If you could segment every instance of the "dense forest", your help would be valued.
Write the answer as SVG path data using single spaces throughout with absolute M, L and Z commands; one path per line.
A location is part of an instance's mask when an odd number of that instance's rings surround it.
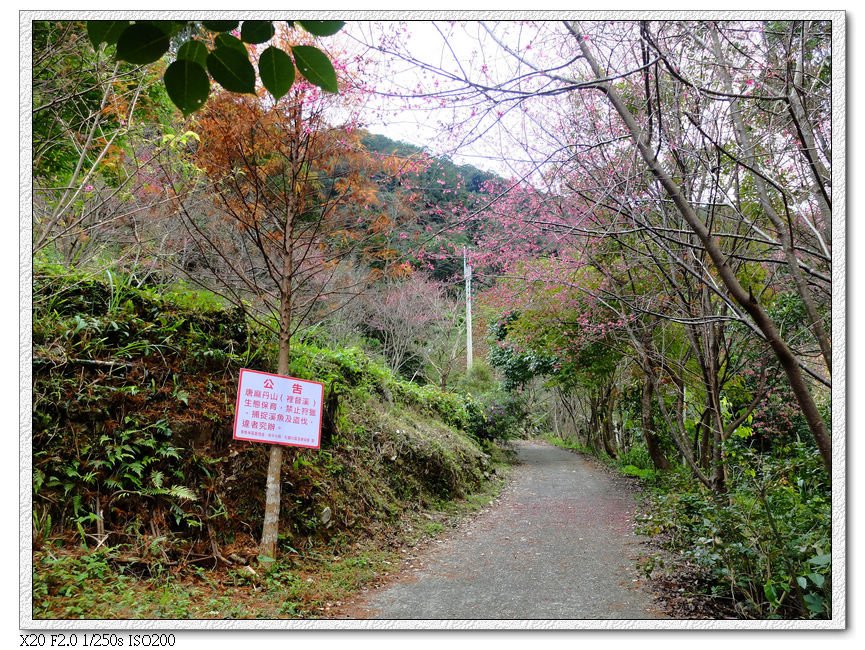
M 400 544 L 442 531 L 453 515 L 487 502 L 508 472 L 508 439 L 537 437 L 593 457 L 633 479 L 643 496 L 638 530 L 652 542 L 640 566 L 648 578 L 675 582 L 701 605 L 677 616 L 737 618 L 832 618 L 832 174 L 832 23 L 828 21 L 475 23 L 442 26 L 453 61 L 425 62 L 408 49 L 407 25 L 238 22 L 34 21 L 32 25 L 32 513 L 34 618 L 168 618 L 313 617 L 388 569 Z M 325 384 L 320 449 L 245 444 L 231 438 L 239 369 L 252 368 Z M 383 96 L 408 109 L 440 110 L 450 142 L 467 143 L 493 132 L 524 164 L 496 174 L 370 131 L 363 116 Z M 374 67 L 371 53 L 424 72 L 410 92 Z M 458 39 L 471 37 L 472 55 L 457 55 Z

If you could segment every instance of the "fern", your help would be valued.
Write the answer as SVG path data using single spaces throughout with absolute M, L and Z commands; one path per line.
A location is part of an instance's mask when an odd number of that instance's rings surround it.
M 168 493 L 176 498 L 178 498 L 193 501 L 197 501 L 198 497 L 196 493 L 192 490 L 184 486 L 174 486 L 168 490 Z

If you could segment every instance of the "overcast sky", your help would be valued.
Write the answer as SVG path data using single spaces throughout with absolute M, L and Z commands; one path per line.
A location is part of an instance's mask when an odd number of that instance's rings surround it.
M 491 159 L 490 153 L 481 143 L 456 150 L 445 124 L 452 115 L 452 109 L 432 103 L 426 108 L 407 109 L 404 101 L 387 97 L 375 97 L 370 102 L 375 109 L 368 112 L 367 126 L 370 131 L 427 148 L 434 155 L 449 154 L 460 164 L 468 163 L 500 173 L 508 173 L 499 161 Z M 454 56 L 464 61 L 469 62 L 478 45 L 460 29 L 450 30 L 446 23 L 439 23 L 439 30 L 429 21 L 412 21 L 406 23 L 407 32 L 399 41 L 417 58 L 434 66 L 454 69 Z M 410 94 L 419 84 L 433 91 L 434 75 L 425 74 L 407 62 L 381 56 L 382 71 L 386 76 L 385 82 L 389 90 L 402 89 Z M 345 29 L 351 47 L 359 46 L 354 40 L 366 43 L 375 42 L 382 30 L 394 28 L 396 23 L 350 22 Z M 379 57 L 375 52 L 368 52 L 366 56 Z
M 458 78 L 470 77 L 474 82 L 488 79 L 509 79 L 514 77 L 514 58 L 503 51 L 486 32 L 480 21 L 458 22 L 442 20 L 438 21 L 384 22 L 350 22 L 341 36 L 340 45 L 364 53 L 365 58 L 380 62 L 368 75 L 376 90 L 412 95 L 418 92 L 435 93 L 461 86 L 433 71 L 442 70 Z M 506 177 L 521 176 L 527 166 L 520 137 L 512 138 L 507 133 L 521 133 L 520 123 L 523 117 L 516 114 L 498 118 L 493 104 L 476 98 L 455 103 L 448 98 L 413 99 L 411 109 L 404 100 L 386 96 L 373 96 L 362 119 L 370 131 L 424 147 L 434 155 L 450 155 L 457 164 L 470 164 Z M 517 27 L 512 21 L 485 21 L 498 35 L 524 46 L 534 37 L 535 31 L 531 26 Z M 405 57 L 422 62 L 425 68 L 363 48 L 363 44 L 378 44 L 382 35 L 395 34 L 395 45 L 402 50 Z M 507 36 L 497 22 L 513 27 Z M 551 20 L 552 31 L 557 32 L 559 20 Z M 465 121 L 463 128 L 452 126 Z

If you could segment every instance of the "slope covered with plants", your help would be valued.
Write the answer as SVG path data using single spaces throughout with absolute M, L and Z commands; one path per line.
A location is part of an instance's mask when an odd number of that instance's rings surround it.
M 183 578 L 205 569 L 237 570 L 258 565 L 258 541 L 263 513 L 267 446 L 231 440 L 239 368 L 271 368 L 275 351 L 274 337 L 210 294 L 180 285 L 158 287 L 150 280 L 110 273 L 96 276 L 49 266 L 37 268 L 34 280 L 33 485 L 35 607 L 41 615 L 75 614 L 81 587 L 71 577 L 76 571 L 104 586 L 109 576 Z M 480 490 L 495 472 L 479 406 L 470 397 L 417 386 L 399 378 L 356 348 L 328 348 L 311 336 L 294 344 L 290 369 L 293 376 L 323 381 L 327 389 L 321 450 L 292 450 L 284 462 L 280 549 L 283 571 L 309 556 L 353 554 L 396 540 L 413 515 Z M 118 614 L 90 602 L 87 616 Z M 87 562 L 98 564 L 99 574 L 88 575 Z

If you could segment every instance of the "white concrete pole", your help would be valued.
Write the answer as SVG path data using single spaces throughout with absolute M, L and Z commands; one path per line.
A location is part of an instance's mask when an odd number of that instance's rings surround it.
M 472 327 L 472 308 L 471 289 L 472 267 L 468 262 L 466 249 L 464 246 L 464 268 L 465 284 L 466 306 L 466 317 L 467 361 L 467 370 L 471 370 L 473 362 Z

